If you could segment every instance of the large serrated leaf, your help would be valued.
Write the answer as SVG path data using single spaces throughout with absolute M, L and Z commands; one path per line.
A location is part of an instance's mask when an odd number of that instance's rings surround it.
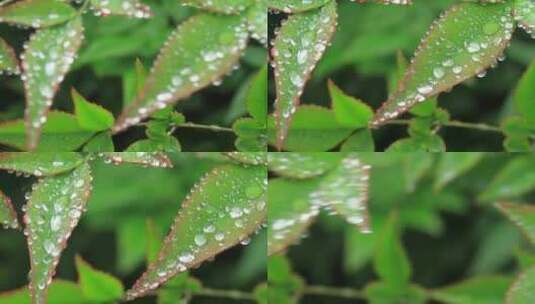
M 272 53 L 277 96 L 275 103 L 276 141 L 277 148 L 281 150 L 286 139 L 290 126 L 291 120 L 298 106 L 300 97 L 310 74 L 325 50 L 335 29 L 337 16 L 336 1 L 332 1 L 323 7 L 304 13 L 289 16 L 282 24 L 273 43 Z
M 13 24 L 38 28 L 50 26 L 65 22 L 73 18 L 76 14 L 76 10 L 65 1 L 55 0 L 24 0 L 22 1 L 18 1 L 12 4 L 0 7 L 0 22 L 5 22 Z
M 521 27 L 529 34 L 533 37 L 535 37 L 535 2 L 531 0 L 514 0 L 514 14 L 515 18 L 519 25 Z
M 47 176 L 60 174 L 73 169 L 81 164 L 85 159 L 78 153 L 71 152 L 53 153 L 6 152 L 4 152 L 0 154 L 0 169 L 22 173 L 37 176 Z
M 0 74 L 4 73 L 11 74 L 16 74 L 20 73 L 19 63 L 15 53 L 11 46 L 6 43 L 1 37 L 0 40 Z
M 466 280 L 459 283 L 437 289 L 431 292 L 431 297 L 435 300 L 448 304 L 473 304 L 477 303 L 484 304 L 502 304 L 508 287 L 512 280 L 508 278 L 500 276 L 486 276 L 484 277 L 477 277 Z
M 502 212 L 516 225 L 520 228 L 520 229 L 533 244 L 535 244 L 535 206 L 523 205 L 508 203 L 497 203 L 496 207 Z
M 147 117 L 159 109 L 185 98 L 204 87 L 219 79 L 235 65 L 247 43 L 248 33 L 245 18 L 241 16 L 225 15 L 202 14 L 193 17 L 180 25 L 171 35 L 157 59 L 147 79 L 143 90 L 132 104 L 126 108 L 118 119 L 114 128 L 114 132 L 119 132 Z
M 29 276 L 30 282 L 30 287 L 33 303 L 46 303 L 46 296 L 47 288 L 53 276 L 61 254 L 71 233 L 76 226 L 84 210 L 87 201 L 90 195 L 92 180 L 89 163 L 84 163 L 73 171 L 64 174 L 43 178 L 33 186 L 26 208 L 24 219 L 26 226 L 25 232 L 27 236 L 30 255 L 31 269 Z
M 286 13 L 294 13 L 301 12 L 320 7 L 330 2 L 335 2 L 331 0 L 310 0 L 306 1 L 300 0 L 269 0 L 269 5 L 268 3 L 270 9 L 282 11 Z
M 169 168 L 173 167 L 172 162 L 166 154 L 162 152 L 103 152 L 98 155 L 104 158 L 105 162 L 112 163 L 117 165 L 122 164 L 136 164 L 151 167 Z
M 38 143 L 42 126 L 46 121 L 47 113 L 52 103 L 53 97 L 69 68 L 74 61 L 75 57 L 83 39 L 83 28 L 81 16 L 63 25 L 43 29 L 36 32 L 25 46 L 26 50 L 22 57 L 23 77 L 27 104 L 25 114 L 27 133 L 27 145 L 30 150 L 35 149 Z
M 138 18 L 148 18 L 152 16 L 151 8 L 137 0 L 91 0 L 91 9 L 94 10 L 97 16 L 121 15 Z
M 238 13 L 244 10 L 249 6 L 252 5 L 255 0 L 212 0 L 208 1 L 204 0 L 185 0 L 181 1 L 184 5 L 187 5 L 212 11 L 221 13 L 232 14 Z
M 176 274 L 198 265 L 204 261 L 235 245 L 256 231 L 265 220 L 266 215 L 267 169 L 262 166 L 253 166 L 245 167 L 237 165 L 225 165 L 214 169 L 203 178 L 191 191 L 183 203 L 170 232 L 156 262 L 150 264 L 146 271 L 127 294 L 128 299 L 136 298 L 146 294 L 168 280 Z
M 269 180 L 268 193 L 269 200 L 268 203 L 268 256 L 282 251 L 292 244 L 299 240 L 313 220 L 319 212 L 319 206 L 311 204 L 309 196 L 317 187 L 319 183 L 319 179 L 298 180 L 291 180 L 283 178 L 278 178 Z
M 316 152 L 302 153 L 280 152 L 278 153 L 269 153 L 268 155 L 269 169 L 279 175 L 290 178 L 297 178 L 301 179 L 319 176 L 336 167 L 342 158 L 342 155 L 335 153 Z
M 511 4 L 508 2 L 499 4 L 462 3 L 454 6 L 441 16 L 439 20 L 435 22 L 421 43 L 404 77 L 398 84 L 397 90 L 392 94 L 379 110 L 372 122 L 372 126 L 378 126 L 400 115 L 418 103 L 447 90 L 467 79 L 479 74 L 480 76 L 490 66 L 495 64 L 511 38 L 514 27 Z
M 507 294 L 505 304 L 530 304 L 535 302 L 535 292 L 534 294 L 535 286 L 535 265 L 519 275 L 508 291 Z
M 16 212 L 15 211 L 11 202 L 10 198 L 5 195 L 1 190 L 0 192 L 0 222 L 4 227 L 5 228 L 11 228 L 15 229 L 19 227 L 19 225 Z

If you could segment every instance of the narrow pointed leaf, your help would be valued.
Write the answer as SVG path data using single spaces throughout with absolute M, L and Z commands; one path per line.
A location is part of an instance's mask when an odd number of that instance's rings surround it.
M 132 104 L 123 111 L 114 128 L 114 132 L 119 132 L 147 117 L 158 110 L 188 96 L 215 81 L 231 70 L 238 60 L 247 42 L 248 35 L 246 22 L 243 16 L 202 14 L 193 17 L 181 24 L 171 35 L 158 57 L 146 81 L 144 89 Z
M 255 0 L 213 0 L 209 1 L 203 0 L 184 0 L 180 2 L 183 3 L 181 4 L 195 7 L 209 10 L 215 12 L 230 14 L 235 14 L 245 10 L 248 6 L 252 5 Z
M 79 279 L 79 284 L 86 299 L 96 303 L 110 303 L 115 300 L 119 300 L 123 295 L 124 289 L 121 281 L 109 274 L 96 270 L 79 256 L 77 256 L 75 261 Z
M 0 22 L 5 22 L 13 24 L 37 28 L 50 26 L 63 23 L 75 17 L 76 13 L 75 9 L 65 1 L 55 0 L 22 0 L 11 4 L 0 7 Z
M 354 153 L 352 153 L 342 159 L 339 165 L 337 166 L 324 177 L 319 187 L 311 196 L 314 204 L 318 204 L 325 207 L 346 219 L 347 222 L 358 226 L 363 233 L 367 233 L 371 232 L 369 223 L 367 207 L 368 194 L 369 166 L 362 163 Z
M 535 245 L 535 206 L 514 204 L 508 203 L 497 203 L 496 207 L 510 219 L 514 224 L 520 228 L 520 229 L 531 242 Z
M 91 192 L 92 179 L 89 164 L 84 163 L 71 172 L 55 176 L 43 178 L 34 185 L 27 204 L 24 219 L 26 226 L 25 234 L 27 235 L 30 254 L 31 270 L 29 275 L 31 295 L 34 303 L 46 303 L 47 288 L 53 276 L 61 254 L 71 233 L 76 226 L 84 209 Z
M 305 233 L 307 229 L 319 212 L 319 206 L 312 204 L 309 196 L 317 187 L 319 183 L 319 179 L 295 180 L 291 180 L 283 178 L 277 178 L 269 181 L 268 192 L 269 201 L 268 202 L 268 256 L 285 250 L 288 246 L 297 242 Z
M 514 14 L 515 18 L 519 25 L 521 27 L 529 34 L 533 37 L 535 37 L 535 2 L 531 0 L 514 0 Z
M 102 107 L 94 103 L 89 102 L 74 89 L 72 89 L 71 94 L 75 107 L 75 114 L 79 125 L 84 129 L 89 131 L 93 131 L 97 132 L 109 129 L 113 126 L 115 120 L 113 116 L 109 111 Z
M 267 46 L 268 38 L 268 23 L 267 4 L 268 0 L 257 0 L 255 4 L 248 9 L 247 15 L 249 32 L 251 33 L 251 36 L 265 46 Z
M 160 152 L 105 152 L 98 154 L 105 159 L 105 162 L 109 162 L 117 165 L 130 163 L 131 164 L 136 164 L 151 167 L 169 168 L 173 167 L 172 161 L 169 158 L 166 153 Z
M 535 286 L 535 266 L 523 272 L 518 277 L 509 289 L 507 293 L 505 304 L 530 304 L 535 302 L 535 292 L 534 294 Z
M 146 5 L 137 0 L 91 0 L 91 9 L 94 10 L 97 16 L 122 15 L 130 17 L 141 18 L 148 18 L 152 16 L 152 12 L 149 6 Z
M 10 198 L 5 195 L 1 190 L 0 192 L 0 222 L 4 227 L 5 228 L 11 228 L 16 229 L 20 226 L 19 225 L 16 212 L 15 211 L 11 202 Z
M 38 31 L 31 37 L 29 42 L 25 45 L 26 51 L 22 56 L 23 77 L 26 95 L 26 110 L 25 114 L 27 133 L 27 145 L 30 150 L 35 149 L 38 143 L 42 126 L 46 121 L 47 113 L 52 103 L 54 95 L 73 61 L 82 42 L 83 38 L 83 28 L 81 18 L 79 17 L 67 23 L 59 26 L 43 29 Z
M 322 8 L 304 13 L 289 16 L 279 29 L 271 51 L 273 58 L 273 63 L 277 96 L 275 103 L 276 136 L 277 148 L 281 150 L 288 133 L 292 117 L 296 110 L 304 87 L 312 71 L 324 52 L 331 38 L 336 26 L 337 14 L 335 1 L 331 1 Z
M 331 0 L 312 0 L 308 1 L 296 0 L 269 0 L 269 7 L 270 9 L 282 11 L 286 13 L 294 13 L 301 12 L 309 10 L 320 7 L 330 2 L 335 2 Z
M 495 64 L 510 40 L 514 29 L 514 23 L 511 4 L 507 3 L 482 5 L 477 3 L 463 3 L 454 6 L 441 16 L 439 20 L 435 22 L 421 43 L 404 77 L 398 84 L 397 90 L 392 94 L 377 113 L 371 125 L 377 126 L 404 113 L 414 105 L 451 88 L 469 78 L 482 73 L 490 66 Z
M 360 100 L 346 94 L 331 81 L 329 81 L 328 86 L 330 94 L 332 105 L 336 118 L 340 125 L 352 128 L 361 128 L 366 127 L 373 116 L 373 111 L 369 106 Z
M 267 169 L 262 166 L 253 166 L 245 167 L 237 165 L 225 165 L 214 169 L 209 173 L 195 186 L 182 204 L 179 213 L 160 253 L 157 261 L 149 265 L 147 270 L 127 294 L 128 299 L 140 297 L 155 289 L 178 273 L 199 265 L 206 260 L 235 245 L 256 231 L 265 220 L 267 211 L 266 205 L 267 179 Z
M 431 292 L 431 295 L 434 300 L 447 304 L 473 304 L 477 303 L 484 304 L 502 304 L 509 285 L 513 281 L 509 278 L 498 276 L 486 276 L 484 277 L 477 277 L 463 281 L 459 283 L 437 289 Z
M 436 170 L 436 178 L 434 183 L 434 187 L 437 191 L 442 188 L 450 182 L 456 178 L 460 176 L 472 168 L 481 160 L 484 155 L 481 153 L 474 152 L 472 153 L 446 153 L 442 154 Z
M 40 177 L 45 176 L 55 175 L 69 171 L 78 166 L 85 160 L 79 153 L 70 152 L 54 153 L 40 153 L 18 152 L 4 152 L 0 154 L 0 169 L 32 175 Z
M 0 74 L 4 73 L 11 74 L 19 74 L 20 70 L 18 60 L 14 51 L 12 47 L 5 42 L 1 37 L 0 40 Z
M 278 153 L 268 153 L 269 170 L 272 171 L 281 176 L 292 178 L 304 179 L 321 175 L 334 168 L 338 165 L 342 157 L 336 153 L 315 152 L 301 153 L 280 152 Z
M 226 152 L 222 154 L 227 157 L 240 163 L 252 165 L 266 165 L 267 163 L 267 153 L 263 152 Z

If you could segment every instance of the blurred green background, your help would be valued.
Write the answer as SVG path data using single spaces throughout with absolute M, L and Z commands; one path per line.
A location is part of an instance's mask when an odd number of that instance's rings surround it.
M 94 180 L 93 193 L 87 205 L 87 212 L 83 215 L 79 225 L 74 231 L 61 258 L 56 278 L 77 281 L 77 276 L 73 258 L 78 254 L 97 269 L 107 272 L 121 279 L 126 288 L 129 288 L 145 269 L 145 262 L 147 247 L 147 220 L 151 218 L 158 230 L 166 234 L 180 207 L 180 203 L 194 184 L 204 174 L 219 163 L 211 158 L 200 158 L 194 153 L 173 154 L 174 169 L 143 168 L 138 166 L 111 166 L 96 162 L 93 172 Z M 220 255 L 212 262 L 206 262 L 198 269 L 191 271 L 191 275 L 199 279 L 203 285 L 210 288 L 243 290 L 249 293 L 258 283 L 266 281 L 266 243 L 265 234 L 261 233 L 252 237 L 251 243 L 246 246 L 238 245 Z M 22 231 L 0 229 L 0 292 L 12 290 L 26 285 L 29 268 L 29 260 L 26 241 Z M 0 171 L 0 189 L 13 200 L 15 206 L 20 216 L 25 192 L 30 190 L 33 182 L 32 178 L 20 177 Z M 197 297 L 190 303 L 242 303 L 223 299 Z M 132 303 L 156 303 L 155 296 L 131 302 Z
M 90 13 L 84 14 L 85 39 L 78 58 L 67 76 L 54 100 L 53 108 L 73 113 L 73 105 L 69 94 L 71 86 L 76 88 L 84 97 L 105 107 L 117 116 L 123 107 L 123 79 L 134 73 L 134 65 L 136 58 L 140 58 L 148 72 L 160 49 L 170 33 L 184 20 L 200 11 L 182 5 L 177 0 L 150 0 L 145 2 L 150 6 L 154 14 L 153 18 L 145 20 L 114 16 L 99 18 Z M 178 111 L 183 113 L 188 121 L 200 124 L 212 124 L 230 127 L 235 120 L 246 113 L 243 91 L 249 80 L 266 62 L 266 51 L 264 47 L 252 39 L 241 61 L 238 68 L 225 78 L 220 86 L 207 88 L 178 103 L 176 107 Z M 181 143 L 183 151 L 214 151 L 235 150 L 234 145 L 235 136 L 231 133 L 216 133 L 204 130 L 181 128 L 174 133 Z M 0 75 L 0 122 L 23 117 L 24 105 L 24 92 L 20 77 Z M 0 24 L 0 36 L 16 49 L 17 54 L 22 53 L 22 46 L 32 32 L 4 24 Z M 134 141 L 145 137 L 143 127 L 130 129 L 114 138 L 117 149 L 123 150 Z
M 371 4 L 362 4 L 345 0 L 340 0 L 338 10 L 338 26 L 331 45 L 319 62 L 301 98 L 302 104 L 318 104 L 330 108 L 330 100 L 327 88 L 327 80 L 331 79 L 348 94 L 361 99 L 375 109 L 379 108 L 380 104 L 387 99 L 387 78 L 396 68 L 396 51 L 401 50 L 406 58 L 412 58 L 414 51 L 434 20 L 452 4 L 461 2 L 461 0 L 414 0 L 411 6 Z M 444 93 L 439 96 L 439 107 L 445 108 L 451 115 L 452 119 L 470 122 L 478 122 L 499 125 L 503 117 L 512 113 L 513 107 L 510 96 L 520 77 L 535 56 L 535 42 L 523 31 L 519 29 L 515 32 L 511 45 L 505 53 L 506 59 L 495 68 L 490 70 L 483 79 L 474 78 L 456 87 L 449 93 Z M 445 141 L 449 151 L 502 151 L 503 138 L 500 134 L 454 128 L 443 128 L 439 134 Z M 382 151 L 397 139 L 407 136 L 406 127 L 389 125 L 373 132 L 377 151 Z M 285 15 L 273 13 L 270 17 L 269 29 L 271 37 Z M 273 81 L 270 81 L 270 101 L 275 98 Z

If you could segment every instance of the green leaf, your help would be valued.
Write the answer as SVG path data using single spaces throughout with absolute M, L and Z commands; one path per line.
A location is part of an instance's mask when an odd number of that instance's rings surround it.
M 0 222 L 4 228 L 10 228 L 15 229 L 19 228 L 19 225 L 16 213 L 11 202 L 10 198 L 5 195 L 1 190 L 0 192 Z M 1 299 L 0 302 L 1 304 Z
M 24 219 L 26 226 L 31 265 L 30 280 L 30 290 L 34 303 L 45 303 L 47 288 L 54 273 L 62 251 L 66 245 L 67 240 L 80 218 L 91 192 L 92 180 L 89 163 L 84 163 L 69 173 L 43 178 L 34 185 L 27 204 Z
M 371 131 L 367 129 L 357 131 L 346 140 L 341 146 L 340 151 L 343 152 L 375 152 L 375 145 L 373 137 Z
M 177 275 L 167 283 L 166 283 L 164 288 L 160 289 L 158 292 L 158 304 L 187 304 L 191 301 L 189 299 L 192 293 L 198 292 L 202 289 L 202 285 L 200 281 L 194 278 L 189 276 L 190 275 L 186 272 Z
M 249 31 L 251 36 L 265 46 L 267 46 L 268 40 L 268 28 L 267 30 L 268 23 L 267 4 L 269 0 L 256 0 L 254 5 L 250 7 L 247 13 L 248 25 Z
M 496 207 L 510 219 L 524 234 L 534 245 L 535 243 L 535 206 L 521 205 L 517 204 L 503 203 L 497 203 Z
M 530 123 L 535 122 L 535 86 L 533 85 L 535 82 L 535 59 L 531 64 L 528 69 L 523 75 L 518 84 L 514 92 L 513 98 L 517 111 Z M 535 13 L 535 4 L 532 4 L 534 9 Z
M 260 153 L 256 153 L 252 152 L 248 153 L 236 152 L 224 152 L 223 155 L 232 160 L 234 160 L 239 163 L 247 165 L 267 165 L 267 153 L 262 152 Z
M 79 286 L 73 282 L 61 280 L 54 280 L 49 287 L 47 304 L 61 304 L 84 303 L 85 299 Z M 30 294 L 27 287 L 25 287 L 11 292 L 0 294 L 0 304 L 30 304 L 36 302 L 31 302 Z
M 511 159 L 505 167 L 501 169 L 482 193 L 477 197 L 482 201 L 491 201 L 500 199 L 504 199 L 516 197 L 535 189 L 535 163 L 532 157 L 528 156 Z
M 235 145 L 239 151 L 245 151 L 258 152 L 267 150 L 266 135 L 266 127 L 264 123 L 251 118 L 240 118 L 234 122 L 232 127 L 234 131 L 238 137 L 236 140 Z
M 49 113 L 48 121 L 44 125 L 42 130 L 41 139 L 35 151 L 51 152 L 56 151 L 72 151 L 80 147 L 93 136 L 93 133 L 82 129 L 78 124 L 74 116 L 67 113 L 53 111 Z M 25 131 L 25 125 L 23 120 L 15 120 L 0 124 L 0 143 L 17 148 L 21 150 L 25 150 L 26 144 L 24 137 Z
M 319 179 L 295 180 L 291 180 L 283 178 L 278 178 L 269 180 L 268 191 L 269 202 L 268 215 L 268 238 L 267 247 L 269 256 L 284 250 L 290 245 L 298 241 L 312 222 L 319 212 L 319 206 L 312 204 L 309 196 L 317 187 L 319 183 Z
M 268 298 L 270 303 L 278 303 L 293 304 L 298 302 L 296 299 L 298 294 L 305 284 L 302 278 L 301 278 L 292 271 L 290 263 L 286 257 L 282 255 L 274 255 L 269 258 L 267 267 L 268 269 Z
M 535 35 L 534 30 L 535 32 L 535 2 L 528 0 L 514 0 L 514 13 L 515 19 L 518 23 L 520 27 L 521 27 L 529 34 L 533 37 Z
M 257 230 L 266 219 L 267 169 L 262 166 L 252 166 L 246 167 L 230 164 L 217 167 L 203 177 L 201 181 L 195 186 L 182 204 L 171 231 L 167 237 L 157 261 L 149 265 L 148 269 L 127 293 L 127 298 L 132 299 L 142 296 L 155 289 L 178 273 L 199 265 L 206 260 L 212 258 L 221 252 L 237 244 L 248 237 Z
M 163 168 L 172 168 L 173 166 L 172 162 L 166 154 L 161 152 L 103 152 L 98 155 L 103 158 L 106 163 L 112 163 L 116 165 L 127 164 L 136 164 L 148 167 Z
M 335 153 L 313 152 L 301 153 L 278 152 L 280 153 L 268 153 L 269 170 L 272 171 L 281 176 L 291 178 L 304 179 L 325 174 L 326 172 L 335 168 L 339 163 L 342 157 L 342 155 Z
M 56 0 L 24 0 L 0 7 L 0 22 L 4 22 L 12 24 L 37 28 L 46 27 L 63 23 L 75 17 L 76 11 L 74 8 L 64 1 Z
M 405 180 L 406 188 L 405 186 L 407 192 L 414 192 L 417 188 L 418 183 L 424 176 L 428 171 L 433 164 L 434 159 L 432 154 L 424 152 L 416 152 L 412 153 L 406 153 L 406 154 L 403 160 L 403 169 Z
M 400 304 L 404 303 L 417 304 L 422 304 L 426 303 L 426 295 L 425 290 L 418 286 L 414 285 L 410 285 L 405 289 L 401 290 L 394 288 L 388 284 L 384 282 L 374 282 L 366 286 L 365 291 L 366 296 L 369 300 L 369 304 Z
M 81 18 L 77 17 L 64 25 L 43 29 L 36 32 L 25 46 L 26 50 L 22 57 L 23 78 L 26 93 L 27 105 L 25 113 L 27 140 L 27 145 L 30 150 L 34 150 L 37 147 L 41 131 L 41 128 L 46 121 L 47 113 L 51 105 L 56 91 L 64 76 L 68 71 L 76 56 L 76 54 L 83 40 L 83 27 Z
M 83 150 L 85 152 L 111 152 L 115 151 L 115 147 L 110 133 L 109 131 L 105 132 L 102 132 L 95 136 L 91 139 L 84 145 Z
M 162 152 L 173 153 L 180 152 L 181 148 L 180 144 L 177 139 L 172 136 L 166 136 L 165 138 L 151 139 L 140 140 L 135 142 L 129 146 L 126 150 L 126 152 Z
M 0 154 L 0 169 L 38 176 L 38 177 L 45 176 L 55 175 L 69 171 L 78 166 L 85 160 L 80 154 L 71 152 L 55 153 L 41 153 L 19 152 L 4 152 Z
M 161 230 L 150 217 L 146 222 L 147 247 L 146 250 L 147 262 L 149 263 L 156 262 L 160 250 L 163 243 L 164 236 L 165 236 Z
M 301 12 L 309 10 L 320 7 L 334 1 L 328 0 L 313 0 L 309 1 L 293 0 L 270 0 L 268 5 L 270 9 L 278 10 L 287 13 L 294 13 Z
M 437 166 L 434 184 L 434 188 L 437 190 L 441 189 L 450 182 L 468 171 L 472 168 L 482 159 L 483 155 L 482 153 L 473 152 L 469 153 L 446 153 L 442 154 Z
M 127 70 L 123 75 L 122 81 L 123 87 L 123 107 L 129 105 L 135 98 L 139 94 L 141 94 L 145 84 L 146 72 L 145 68 L 142 62 L 137 57 L 134 68 Z
M 218 80 L 232 68 L 238 60 L 247 43 L 248 33 L 244 18 L 240 16 L 226 15 L 200 14 L 189 19 L 178 26 L 168 39 L 155 62 L 147 79 L 142 93 L 138 95 L 135 101 L 122 112 L 113 129 L 115 133 L 136 124 L 156 111 L 187 97 L 199 90 Z
M 535 267 L 532 267 L 520 274 L 512 285 L 508 290 L 505 303 L 508 304 L 529 304 L 535 302 L 535 293 L 533 292 L 535 289 Z
M 91 9 L 94 10 L 97 16 L 122 15 L 130 17 L 141 18 L 148 18 L 153 15 L 149 6 L 146 5 L 137 0 L 90 0 Z
M 420 136 L 401 139 L 393 143 L 387 150 L 389 152 L 414 152 L 418 151 L 437 152 L 445 152 L 446 148 L 445 144 L 440 136 L 436 135 L 430 135 L 426 136 Z
M 484 276 L 482 277 L 476 277 L 448 286 L 431 291 L 431 297 L 435 300 L 447 304 L 502 304 L 508 287 L 510 285 L 512 280 L 508 278 L 499 276 Z
M 191 6 L 204 9 L 215 12 L 230 14 L 235 14 L 245 10 L 248 6 L 252 5 L 253 1 L 251 0 L 213 0 L 209 1 L 201 0 L 184 0 L 180 1 L 185 5 Z
M 4 72 L 8 74 L 19 74 L 20 72 L 19 63 L 16 55 L 12 47 L 5 42 L 1 37 L 0 40 L 0 74 Z
M 445 91 L 467 79 L 484 72 L 489 66 L 493 65 L 508 44 L 514 29 L 514 21 L 512 15 L 512 8 L 510 2 L 500 4 L 484 5 L 473 3 L 462 3 L 454 6 L 445 13 L 441 17 L 431 28 L 419 47 L 402 81 L 398 84 L 398 88 L 388 99 L 377 113 L 372 123 L 373 126 L 378 126 L 400 115 L 419 102 Z
M 115 120 L 113 116 L 109 111 L 102 107 L 94 103 L 90 103 L 73 88 L 71 92 L 72 99 L 75 106 L 75 115 L 78 122 L 81 128 L 89 131 L 93 131 L 97 132 L 109 129 L 113 126 Z
M 294 115 L 292 124 L 288 132 L 287 138 L 284 144 L 284 149 L 288 151 L 297 151 L 301 152 L 312 151 L 327 151 L 334 148 L 352 133 L 355 129 L 345 127 L 339 124 L 335 116 L 334 112 L 328 109 L 316 106 L 308 105 L 297 107 L 297 110 Z M 274 122 L 271 116 L 268 122 L 268 134 L 270 143 L 275 145 L 276 139 Z
M 371 108 L 360 100 L 354 98 L 346 94 L 331 81 L 329 80 L 328 85 L 332 103 L 332 107 L 334 111 L 337 120 L 341 125 L 354 128 L 356 129 L 366 127 L 373 116 L 373 112 Z
M 109 302 L 120 299 L 123 295 L 124 291 L 121 281 L 109 274 L 96 270 L 79 256 L 76 256 L 76 266 L 79 278 L 79 284 L 84 296 L 87 300 L 100 303 L 105 302 Z
M 268 80 L 268 76 L 267 63 L 258 73 L 253 79 L 250 87 L 247 93 L 246 101 L 247 105 L 247 109 L 251 116 L 257 120 L 258 122 L 266 124 L 267 118 L 267 107 L 268 103 L 267 96 Z
M 385 283 L 393 289 L 398 290 L 403 290 L 408 286 L 411 275 L 411 266 L 406 253 L 401 242 L 398 221 L 398 215 L 393 212 L 381 231 L 374 258 L 374 267 L 376 272 Z
M 277 97 L 275 101 L 276 141 L 277 148 L 281 150 L 287 137 L 292 119 L 297 108 L 305 84 L 317 62 L 321 57 L 329 42 L 335 29 L 337 17 L 336 1 L 331 1 L 322 8 L 304 13 L 289 16 L 283 23 L 279 29 L 273 44 L 272 52 Z M 277 1 L 270 1 L 270 5 L 277 5 Z M 303 1 L 293 1 L 298 4 Z

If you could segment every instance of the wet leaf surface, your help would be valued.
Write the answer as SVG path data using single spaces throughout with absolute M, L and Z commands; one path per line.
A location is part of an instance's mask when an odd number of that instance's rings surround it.
M 520 274 L 508 291 L 506 298 L 506 304 L 532 304 L 535 300 L 535 293 L 532 291 L 535 290 L 535 265 L 527 270 Z
M 11 228 L 16 229 L 20 226 L 19 225 L 16 212 L 15 211 L 11 202 L 10 198 L 5 195 L 1 190 L 0 192 L 0 222 L 3 226 L 5 228 Z
M 18 60 L 14 51 L 12 47 L 5 42 L 1 37 L 0 40 L 0 74 L 4 73 L 11 74 L 19 74 L 20 70 Z
M 101 157 L 103 157 L 105 162 L 112 163 L 116 165 L 125 164 L 136 164 L 149 167 L 171 168 L 173 166 L 172 162 L 169 158 L 166 153 L 160 152 L 105 152 L 98 155 Z
M 44 152 L 40 153 L 24 152 L 4 152 L 0 154 L 0 169 L 31 175 L 38 176 L 36 177 L 55 175 L 71 170 L 80 165 L 85 159 L 78 153 L 72 152 L 52 153 Z
M 204 9 L 215 12 L 230 14 L 235 14 L 240 12 L 244 10 L 251 5 L 252 5 L 255 0 L 212 0 L 208 1 L 204 0 L 182 0 L 182 4 Z
M 6 22 L 11 24 L 38 28 L 43 27 L 51 26 L 63 23 L 75 17 L 76 11 L 74 8 L 64 1 L 56 0 L 22 0 L 0 7 L 0 22 Z
M 282 11 L 286 13 L 294 13 L 301 12 L 320 7 L 330 2 L 335 2 L 330 0 L 273 0 L 269 0 L 269 7 L 270 9 Z
M 514 11 L 515 19 L 518 23 L 520 27 L 521 27 L 529 34 L 533 37 L 535 37 L 535 2 L 531 0 L 514 0 Z
M 95 12 L 96 16 L 121 15 L 137 18 L 148 18 L 152 16 L 152 13 L 150 7 L 137 0 L 91 0 L 90 2 L 91 7 Z
M 290 178 L 296 178 L 300 179 L 313 177 L 321 175 L 334 168 L 338 165 L 342 157 L 342 155 L 335 153 L 314 152 L 304 153 L 298 153 L 281 152 L 277 153 L 268 153 L 269 169 L 279 175 Z

